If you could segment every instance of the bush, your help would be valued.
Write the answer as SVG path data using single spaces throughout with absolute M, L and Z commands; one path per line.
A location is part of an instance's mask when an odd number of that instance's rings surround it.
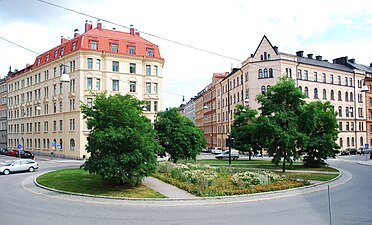
M 258 185 L 267 184 L 278 181 L 283 179 L 278 175 L 270 171 L 263 171 L 253 172 L 245 171 L 247 172 L 242 172 L 232 175 L 231 179 L 232 183 L 240 187 L 244 188 L 248 188 L 253 185 Z

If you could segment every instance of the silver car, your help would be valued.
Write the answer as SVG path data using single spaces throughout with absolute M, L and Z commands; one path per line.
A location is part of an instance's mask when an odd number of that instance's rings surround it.
M 14 160 L 5 162 L 0 164 L 0 173 L 3 173 L 4 175 L 8 175 L 9 173 L 14 172 L 26 171 L 33 172 L 37 169 L 38 169 L 38 165 L 35 160 L 29 159 L 20 159 L 18 160 Z

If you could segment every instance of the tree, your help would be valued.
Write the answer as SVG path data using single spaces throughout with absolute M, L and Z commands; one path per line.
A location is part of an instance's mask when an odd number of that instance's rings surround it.
M 249 160 L 251 160 L 252 150 L 255 150 L 259 148 L 257 140 L 255 134 L 256 125 L 255 127 L 256 121 L 256 116 L 258 113 L 257 111 L 246 106 L 239 105 L 234 115 L 234 121 L 232 129 L 232 135 L 235 140 L 235 148 L 244 151 L 249 152 Z
M 256 131 L 261 145 L 267 147 L 270 156 L 273 156 L 273 161 L 277 166 L 282 159 L 283 159 L 282 171 L 285 172 L 285 168 L 286 162 L 292 164 L 294 159 L 299 158 L 299 152 L 296 150 L 301 147 L 305 142 L 307 136 L 299 131 L 299 119 L 303 105 L 305 104 L 304 100 L 305 96 L 301 92 L 295 85 L 294 80 L 286 77 L 281 77 L 276 85 L 270 87 L 266 93 L 257 96 L 257 101 L 262 104 L 260 106 L 261 114 L 257 120 Z
M 192 120 L 178 113 L 176 108 L 170 108 L 170 109 L 157 113 L 157 119 L 154 125 L 160 145 L 163 147 L 164 151 L 159 154 L 164 157 L 166 152 L 170 154 L 170 160 L 176 162 L 180 159 L 191 159 L 196 160 L 196 156 L 200 154 L 201 149 L 206 146 L 206 140 L 205 140 L 203 131 L 196 128 Z
M 81 107 L 82 111 L 87 122 L 87 126 L 90 131 L 88 137 L 88 142 L 86 146 L 87 151 L 90 153 L 90 157 L 83 165 L 84 169 L 91 173 L 100 175 L 103 180 L 113 182 L 128 183 L 133 186 L 139 185 L 142 181 L 144 177 L 151 175 L 156 168 L 156 153 L 161 148 L 156 139 L 156 134 L 152 127 L 149 119 L 143 115 L 142 108 L 142 102 L 129 95 L 123 96 L 119 94 L 107 97 L 105 93 L 95 94 L 94 106 L 91 107 L 84 103 Z
M 305 167 L 320 167 L 326 164 L 325 161 L 328 157 L 334 158 L 338 152 L 339 147 L 336 143 L 338 136 L 338 126 L 336 117 L 337 115 L 332 105 L 328 102 L 323 103 L 319 101 L 309 103 L 305 106 L 300 122 L 301 122 L 300 131 L 306 134 L 308 137 L 307 143 L 302 150 L 302 153 L 305 155 L 303 159 Z

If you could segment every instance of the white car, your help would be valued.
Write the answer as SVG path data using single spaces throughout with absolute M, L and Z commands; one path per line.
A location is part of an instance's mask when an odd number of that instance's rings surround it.
M 229 150 L 225 151 L 222 153 L 215 156 L 216 160 L 217 159 L 229 158 L 229 151 L 227 151 Z M 234 161 L 235 160 L 239 158 L 239 151 L 237 150 L 231 150 L 231 157 Z
M 211 152 L 213 154 L 219 154 L 223 153 L 223 150 L 219 148 L 216 147 L 212 149 Z
M 0 173 L 4 173 L 2 174 L 7 175 L 10 173 L 24 171 L 34 172 L 37 168 L 38 170 L 38 163 L 35 161 L 31 159 L 21 159 L 17 160 L 7 161 L 5 162 L 0 164 Z

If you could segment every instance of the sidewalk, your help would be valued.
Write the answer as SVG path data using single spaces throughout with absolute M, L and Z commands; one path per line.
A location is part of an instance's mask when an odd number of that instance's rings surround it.
M 177 187 L 173 186 L 153 177 L 146 177 L 143 182 L 143 184 L 152 189 L 160 193 L 169 198 L 188 199 L 192 198 L 196 198 L 197 197 Z

